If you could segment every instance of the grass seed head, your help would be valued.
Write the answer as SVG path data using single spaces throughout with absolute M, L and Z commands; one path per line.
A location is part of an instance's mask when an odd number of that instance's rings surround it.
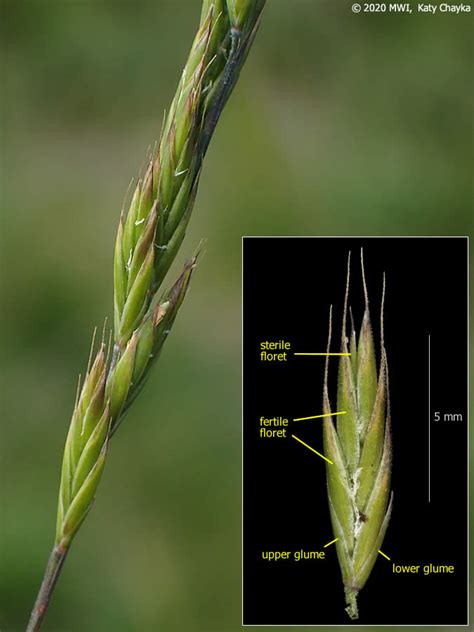
M 170 108 L 164 119 L 160 140 L 143 177 L 136 184 L 127 213 L 123 211 L 120 218 L 114 252 L 114 327 L 110 337 L 111 359 L 102 342 L 92 365 L 88 370 L 74 409 L 63 456 L 57 518 L 56 540 L 28 626 L 28 632 L 39 630 L 69 546 L 91 507 L 104 467 L 109 440 L 142 387 L 167 338 L 187 291 L 196 262 L 196 257 L 186 264 L 181 275 L 168 292 L 163 292 L 161 286 L 184 238 L 194 204 L 204 156 L 221 113 L 234 86 L 255 34 L 265 0 L 203 0 L 200 25 Z
M 104 466 L 109 438 L 140 391 L 167 338 L 189 287 L 197 256 L 185 265 L 182 273 L 168 291 L 163 292 L 161 286 L 185 236 L 196 196 L 203 159 L 219 117 L 236 81 L 258 23 L 265 0 L 204 0 L 200 24 L 170 108 L 164 119 L 160 140 L 143 176 L 136 183 L 127 212 L 121 212 L 114 253 L 114 338 L 112 358 L 108 362 L 103 342 L 86 376 L 75 407 L 66 442 L 63 460 L 58 509 L 56 545 L 68 546 L 91 507 Z M 238 26 L 240 35 L 236 41 L 234 30 Z

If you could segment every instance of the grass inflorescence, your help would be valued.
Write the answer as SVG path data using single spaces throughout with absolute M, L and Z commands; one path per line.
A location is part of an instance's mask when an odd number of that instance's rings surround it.
M 265 0 L 203 0 L 199 26 L 173 100 L 164 120 L 160 139 L 142 178 L 136 182 L 128 210 L 121 213 L 114 254 L 114 326 L 109 347 L 102 341 L 88 369 L 77 397 L 64 451 L 59 497 L 55 543 L 27 630 L 32 632 L 40 629 L 56 582 L 72 541 L 91 508 L 105 464 L 110 440 L 147 379 L 169 333 L 189 287 L 197 256 L 186 263 L 180 276 L 169 290 L 163 290 L 162 285 L 183 241 L 193 208 L 205 154 L 223 108 L 236 82 L 257 30 Z

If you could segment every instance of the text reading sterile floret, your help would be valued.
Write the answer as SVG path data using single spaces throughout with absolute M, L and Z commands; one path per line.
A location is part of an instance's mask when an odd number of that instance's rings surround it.
M 287 361 L 288 357 L 288 352 L 291 347 L 291 343 L 285 340 L 269 341 L 268 340 L 260 342 L 260 360 L 264 362 L 278 362 Z

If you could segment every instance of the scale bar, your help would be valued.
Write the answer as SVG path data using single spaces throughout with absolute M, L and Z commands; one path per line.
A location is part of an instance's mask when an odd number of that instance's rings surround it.
M 431 336 L 432 335 L 428 334 L 428 503 L 432 502 L 431 501 Z

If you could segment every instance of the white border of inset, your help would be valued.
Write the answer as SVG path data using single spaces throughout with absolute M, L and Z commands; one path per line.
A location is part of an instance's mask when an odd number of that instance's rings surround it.
M 469 320 L 470 300 L 470 237 L 465 235 L 336 235 L 243 235 L 241 239 L 242 243 L 241 250 L 241 434 L 241 575 L 241 627 L 248 627 L 366 627 L 470 627 L 470 596 L 469 592 L 470 580 L 470 464 L 469 460 L 471 439 L 470 430 L 469 391 L 470 383 L 470 360 L 469 356 L 470 342 L 470 324 Z M 466 323 L 467 327 L 467 343 L 466 352 L 467 374 L 466 405 L 468 440 L 466 446 L 467 472 L 467 531 L 466 535 L 467 547 L 467 583 L 466 587 L 467 609 L 467 624 L 355 624 L 351 623 L 343 624 L 244 624 L 244 490 L 243 486 L 244 476 L 244 360 L 243 338 L 244 334 L 244 240 L 249 239 L 296 239 L 454 239 L 466 240 L 467 270 L 467 285 L 466 289 L 467 303 Z

